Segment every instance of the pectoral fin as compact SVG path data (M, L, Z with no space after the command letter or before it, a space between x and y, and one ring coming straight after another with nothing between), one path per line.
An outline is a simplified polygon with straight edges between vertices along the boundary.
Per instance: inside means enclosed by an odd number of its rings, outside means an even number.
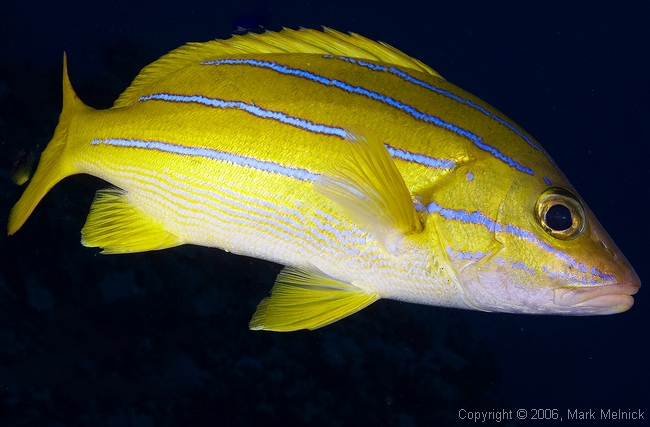
M394 253L396 249L395 241L404 236L422 231L422 226L409 191L386 147L373 132L364 128L355 127L348 129L346 149L341 158L334 162L330 170L325 171L315 182L315 190L339 204L356 223L380 242L390 253Z
M169 248L182 244L177 237L161 228L149 217L127 200L125 191L113 188L97 191L95 198L92 203L88 217L82 231L82 245L89 247L103 247L102 253L110 254L139 252Z
M292 331L303 329L314 329L322 327L348 316L364 308L380 298L377 294L366 292L356 286L339 281L313 268L307 268L285 267L278 275L270 296L261 301L249 324L251 330Z

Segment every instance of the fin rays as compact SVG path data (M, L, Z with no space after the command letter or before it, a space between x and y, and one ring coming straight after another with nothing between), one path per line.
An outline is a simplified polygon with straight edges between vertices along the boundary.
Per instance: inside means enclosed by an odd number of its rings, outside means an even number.
M173 247L182 244L177 237L166 231L154 223L129 202L124 191L114 188L108 188L97 192L85 225L82 230L82 245L89 247L102 247L104 254L129 253L163 249Z
M325 326L357 312L379 299L378 294L368 293L353 285L342 282L312 267L308 268L300 267L285 267L278 276L270 296L261 301L248 326L253 330L267 330L284 332L302 329L315 329Z
M114 103L114 108L133 104L146 87L166 77L172 73L192 63L218 59L236 55L274 53L293 53L326 54L380 62L391 65L404 67L441 77L438 73L423 63L384 43L376 42L354 33L346 34L327 28L322 31L307 29L294 30L286 28L279 32L251 33L240 36L238 35L226 40L216 40L200 43L189 43L171 52L144 68L131 84Z
M391 253L396 254L398 250L397 246L404 235L422 232L422 225L417 214L409 191L399 171L385 146L374 133L361 127L350 127L348 131L346 151L332 166L332 168L319 177L315 183L315 189L341 206L356 223L374 237Z

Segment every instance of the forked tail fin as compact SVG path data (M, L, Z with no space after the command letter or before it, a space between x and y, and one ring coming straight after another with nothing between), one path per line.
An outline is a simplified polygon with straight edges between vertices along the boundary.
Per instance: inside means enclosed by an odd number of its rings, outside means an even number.
M72 117L88 107L78 98L72 87L67 70L67 60L64 53L63 74L63 108L56 128L53 137L43 152L36 170L32 179L19 200L14 206L9 214L8 227L8 234L11 235L18 231L47 192L57 183L64 178L77 173L66 151L68 140L68 131Z

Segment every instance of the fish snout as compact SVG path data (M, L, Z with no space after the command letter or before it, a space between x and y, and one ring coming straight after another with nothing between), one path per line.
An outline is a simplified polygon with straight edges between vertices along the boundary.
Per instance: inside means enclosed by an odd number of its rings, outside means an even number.
M631 308L634 302L632 295L636 294L640 287L640 282L638 279L629 283L619 283L590 287L579 288L575 287L567 288L562 288L554 290L554 297L553 301L557 306L576 309L576 314L592 315L621 313Z

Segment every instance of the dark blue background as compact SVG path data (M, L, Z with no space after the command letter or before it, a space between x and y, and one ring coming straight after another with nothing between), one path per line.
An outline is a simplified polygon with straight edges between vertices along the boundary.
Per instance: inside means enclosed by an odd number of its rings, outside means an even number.
M385 425L470 424L454 418L458 410L557 408L564 418L568 409L641 409L650 417L649 320L647 291L642 288L631 311L616 316L577 318L490 314L414 306L387 301L323 330L284 335L248 332L246 322L256 304L269 290L279 267L202 248L171 249L163 253L105 257L78 245L79 235L93 192L105 184L87 177L73 177L56 187L16 236L1 238L0 311L0 420L19 425L231 425L260 421L263 415L273 422L367 425L371 413L385 414ZM527 130L548 150L646 282L649 229L648 210L648 96L649 2L544 2L326 1L235 1L213 2L187 0L182 2L146 1L91 5L87 2L32 1L0 6L0 146L3 152L1 227L21 190L8 182L14 155L25 146L39 153L51 135L60 109L61 52L67 51L72 81L82 100L95 107L108 107L144 65L186 42L228 37L238 27L271 29L326 26L382 40L430 65L450 81L494 105ZM436 366L421 362L431 351L452 352L439 363L466 367L442 372L443 384L456 384L457 390L446 393L421 380ZM385 363L372 351L375 333L384 346ZM286 390L297 379L304 378L304 389ZM431 344L442 336L444 350ZM391 328L400 328L400 337L391 336ZM269 375L269 365L281 373ZM310 404L326 409L309 411ZM407 346L411 356L400 353Z

